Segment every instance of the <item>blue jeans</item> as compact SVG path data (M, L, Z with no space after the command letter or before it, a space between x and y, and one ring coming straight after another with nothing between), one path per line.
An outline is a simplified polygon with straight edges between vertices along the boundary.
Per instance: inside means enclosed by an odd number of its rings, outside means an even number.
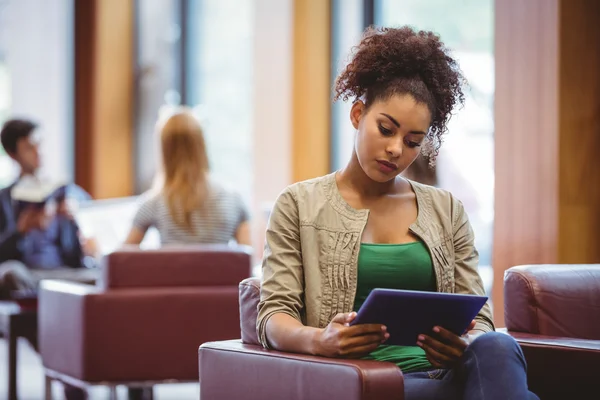
M406 400L431 400L435 399L452 400L540 400L537 396L527 389L526 362L520 347L514 339L508 335L496 332L490 332L480 336L469 345L458 365L449 371L443 369L420 372L406 373L404 376Z

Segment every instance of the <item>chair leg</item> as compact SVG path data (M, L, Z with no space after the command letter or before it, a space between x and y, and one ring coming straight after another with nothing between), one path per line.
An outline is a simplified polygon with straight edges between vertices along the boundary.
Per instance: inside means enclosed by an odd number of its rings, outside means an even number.
M116 385L114 386L110 386L109 391L110 389L109 399L112 400L117 400L117 387Z
M52 390L52 381L53 381L51 377L47 375L45 375L45 395L44 399L47 400L51 400L53 399Z
M128 390L128 400L153 400L153 387L149 386L151 387L129 387Z

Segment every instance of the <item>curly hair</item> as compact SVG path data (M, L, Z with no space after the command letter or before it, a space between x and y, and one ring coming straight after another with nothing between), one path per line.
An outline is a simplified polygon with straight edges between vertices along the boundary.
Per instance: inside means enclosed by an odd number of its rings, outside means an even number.
M467 83L456 60L451 57L450 52L441 41L438 35L429 31L416 31L409 26L399 28L368 28L358 46L353 49L353 56L351 61L336 79L334 90L334 100L342 99L363 100L368 109L375 101L389 99L392 95L403 94L411 94L417 102L427 104L432 116L431 126L427 135L428 145L424 150L424 155L428 157L433 165L444 136L447 131L447 124L455 106L464 104L463 84Z

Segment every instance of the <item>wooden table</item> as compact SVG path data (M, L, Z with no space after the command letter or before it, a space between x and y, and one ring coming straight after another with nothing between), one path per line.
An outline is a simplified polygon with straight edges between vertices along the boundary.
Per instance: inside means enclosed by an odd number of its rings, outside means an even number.
M20 336L35 337L37 330L37 311L34 309L23 309L17 303L10 301L0 301L0 331L7 340L8 344L8 400L17 400L17 338Z

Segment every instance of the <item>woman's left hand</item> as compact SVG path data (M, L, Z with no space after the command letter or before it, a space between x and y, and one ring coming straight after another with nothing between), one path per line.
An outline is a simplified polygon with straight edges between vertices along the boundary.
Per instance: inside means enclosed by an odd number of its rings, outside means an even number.
M419 335L417 345L425 350L428 359L434 368L441 368L448 369L453 367L462 356L469 343L468 335L459 336L441 327L437 326L433 328L434 334L430 335L423 334ZM474 328L475 322L473 320L466 332Z

